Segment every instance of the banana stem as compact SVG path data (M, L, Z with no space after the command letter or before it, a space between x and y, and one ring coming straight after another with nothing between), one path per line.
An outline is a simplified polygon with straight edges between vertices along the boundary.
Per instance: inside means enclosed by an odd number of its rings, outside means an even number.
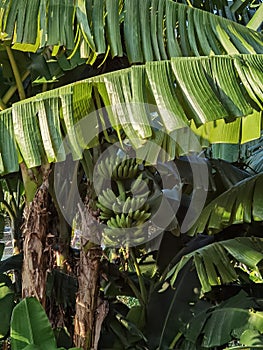
M17 65L13 55L12 49L8 46L6 46L6 49L10 62L12 68L16 83L20 99L22 100L26 98L26 97L22 81Z
M136 286L131 279L128 278L127 282L129 286L133 292L135 296L138 300L141 305L144 305L145 303L140 292L137 288Z
M4 105L6 109L7 108L6 105L11 98L13 96L17 89L17 84L12 86L9 89L2 98L3 107ZM22 81L23 81L30 75L30 71L26 71L23 75L22 77Z
M139 284L141 293L141 297L143 301L143 305L146 305L147 299L147 293L143 278L140 268L135 255L134 248L130 248L130 255L132 259L133 264L137 275L138 277Z
M42 88L42 92L46 92L48 89L48 84L47 83L43 83Z
M0 111L1 111L5 109L6 109L6 105L4 104L2 100L0 100Z
M184 333L178 332L176 336L174 338L172 342L169 347L169 349L174 349L175 346L177 342L183 334Z

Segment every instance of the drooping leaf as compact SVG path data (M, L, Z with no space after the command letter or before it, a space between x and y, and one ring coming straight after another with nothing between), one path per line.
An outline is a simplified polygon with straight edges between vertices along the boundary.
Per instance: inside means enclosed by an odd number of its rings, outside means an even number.
M216 242L204 247L197 249L191 253L184 255L178 263L174 267L170 269L166 279L171 279L171 285L174 285L178 278L179 273L190 260L192 260L195 267L204 293L211 291L212 287L215 286L235 282L238 278L238 271L235 267L233 260L238 264L243 264L257 273L259 273L258 264L262 261L263 257L262 251L263 247L263 240L259 238L253 238L243 237L220 242Z
M262 2L259 6L258 10L256 12L250 20L247 25L247 27L251 29L256 30L262 25L263 9L263 7Z
M1 168L1 173L9 173L13 172L18 171L19 167L18 166L18 159L16 145L14 135L14 128L12 118L11 110L9 110L0 115L0 136L1 134L0 141L1 159L3 166L2 170Z
M262 209L263 197L262 189L263 175L259 174L243 180L238 183L211 202L205 207L196 223L192 227L188 233L192 235L199 233L207 232L211 234L218 232L224 228L234 224L246 222L249 223L253 221L263 221L263 213Z
M143 2L127 0L121 2L109 0L99 1L93 6L86 7L86 1L79 0L74 4L69 0L61 2L53 0L47 1L19 1L13 2L10 0L0 3L1 15L0 19L1 33L1 40L10 40L19 48L19 44L24 45L24 49L36 50L49 45L64 46L68 49L76 51L82 41L87 47L86 58L107 52L109 46L112 56L122 56L125 51L131 63L144 62L148 60L168 59L174 56L202 56L211 54L262 53L262 34L254 31L258 25L262 7L260 7L247 27L236 23L233 13L237 12L240 6L236 3L232 10L228 9L227 1L223 7L221 2L216 2L216 6L211 7L206 2L193 7L167 0L151 0ZM215 7L220 15L224 12L228 19L214 15ZM122 24L124 28L122 41ZM196 7L202 7L202 11ZM239 17L237 13L237 22Z
M20 160L20 153L28 167L39 166L46 157L51 162L65 160L65 149L61 145L63 132L67 134L70 147L75 159L81 159L83 149L95 146L98 139L86 144L84 130L74 125L85 117L89 117L94 107L93 93L97 94L97 101L101 98L106 108L110 122L109 127L113 127L119 135L122 129L135 144L137 148L143 145L146 139L151 139L165 150L172 158L190 151L201 152L201 145L218 142L226 142L237 143L244 140L257 139L260 135L262 114L255 109L249 94L245 93L245 85L241 85L245 79L250 81L249 92L253 91L259 100L263 78L262 73L263 55L240 55L238 56L216 56L209 58L175 58L170 61L150 63L145 66L134 67L88 79L54 90L43 93L22 102L16 103L9 109L0 112L0 140L5 140L0 145L0 171L4 173L16 171ZM238 70L233 62L238 60L245 63L250 75L246 78ZM99 127L99 121L92 115L90 121L96 131ZM148 105L158 105L152 115ZM194 142L189 128L199 136ZM158 125L159 130L153 131L154 125ZM183 75L188 71L189 78ZM251 107L254 112L249 116ZM212 101L207 104L206 98ZM232 76L228 80L225 75Z
M225 345L236 338L245 345L259 345L260 337L260 330L262 330L262 312L253 311L252 308L256 306L255 302L242 291L240 293L215 307L210 307L210 309L202 310L200 311L194 307L193 310L194 316L185 328L184 335L189 342L193 344L200 343L204 348L208 348ZM253 318L256 320L254 323Z
M49 349L51 350L56 349L56 344L54 335L50 324L46 314L43 308L39 302L34 298L26 298L20 302L14 309L11 322L11 337L12 349L17 350L22 349L28 345L33 345L38 347L44 350Z
M245 345L254 347L261 346L262 346L263 342L263 337L261 333L259 331L255 330L247 329L242 334L240 338L240 342Z
M149 347L155 349L159 347L161 349L168 349L176 336L181 333L187 323L188 323L192 316L192 312L188 306L194 304L198 301L198 291L200 286L196 272L192 268L191 264L189 262L181 272L174 289L168 288L164 291L160 291L161 286L152 293L147 306L147 314L148 316L146 326L146 336L149 342L148 343ZM205 309L211 305L206 302L202 302L202 307ZM184 288L187 284L190 288Z

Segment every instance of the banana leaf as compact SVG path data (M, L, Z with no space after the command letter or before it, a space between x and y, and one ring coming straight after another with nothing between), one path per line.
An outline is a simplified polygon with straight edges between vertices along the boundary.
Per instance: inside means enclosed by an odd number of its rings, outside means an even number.
M206 232L212 234L219 232L224 228L234 224L245 223L250 223L253 221L263 221L263 195L262 191L263 181L263 174L259 174L243 180L239 182L212 201L204 208L196 223L191 228L188 233L190 235Z
M221 1L216 1L216 5L212 7L207 1L195 7L205 8L206 11L169 0L162 0L135 1L128 0L120 1L106 0L96 1L96 5L88 7L84 0L79 0L74 3L69 0L60 1L52 0L47 2L43 1L6 0L0 2L0 38L4 43L15 45L16 50L20 48L26 51L36 52L40 48L51 46L63 46L74 52L78 50L81 42L86 44L86 53L82 52L89 59L100 54L106 54L109 47L112 56L122 56L126 52L130 63L142 63L148 60L165 60L175 56L203 56L214 54L263 53L262 34L254 30L259 26L257 22L263 7L259 8L259 16L254 15L254 20L246 27L235 22L240 17L238 11L240 7L236 2L232 9L227 11L227 1L223 6ZM220 17L214 14L216 8L221 16L223 8L225 14L229 19Z
M158 118L158 131L166 135L160 142L160 146L173 158L191 151L200 152L202 146L219 142L237 143L260 137L262 113L259 105L255 106L245 82L250 79L249 91L258 99L262 98L263 64L263 55L227 55L219 56L194 58L174 58L170 61L156 62L94 77L37 95L29 99L13 104L11 108L0 112L0 147L1 173L17 172L18 162L22 159L29 168L39 166L43 161L56 162L65 159L65 155L70 151L75 159L82 159L82 150L98 144L98 138L96 134L92 144L85 144L85 130L76 124L85 117L90 118L90 130L99 130L99 125L102 119L90 114L94 108L93 97L95 93L104 104L108 113L103 123L115 129L119 136L121 130L136 143L138 148L143 146L145 140L154 138L157 133L153 133ZM249 72L244 83L244 74L240 74L234 62L239 62ZM62 140L64 134L68 135L69 148L65 149ZM147 106L155 106L154 116ZM194 141L188 125L197 136ZM180 147L176 146L176 141Z
M11 325L11 339L12 349L16 350L21 349L29 345L35 346L40 349L48 349L52 350L57 348L55 338L51 326L44 310L40 303L34 298L25 298L14 308L12 316Z
M205 349L225 345L232 340L237 339L243 344L249 346L258 346L262 345L260 334L262 330L263 320L263 315L261 311L256 311L251 308L258 306L243 290L240 293L215 307L211 307L210 309L196 313L194 310L195 317L193 317L187 326L184 333L186 340L193 344L201 342L201 346L205 348Z
M258 266L263 258L263 240L259 238L251 238L243 237L210 244L204 247L198 249L193 252L183 256L179 262L175 266L171 268L167 276L167 279L171 279L170 283L173 286L177 280L178 274L186 265L190 261L192 261L196 270L204 293L211 291L213 286L236 282L239 277L237 264L244 264L247 268L246 273L253 279L252 274L256 273L262 281Z

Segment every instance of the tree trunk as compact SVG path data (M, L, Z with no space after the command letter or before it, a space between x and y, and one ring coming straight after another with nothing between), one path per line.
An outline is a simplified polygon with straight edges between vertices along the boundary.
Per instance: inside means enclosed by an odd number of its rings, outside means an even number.
M94 244L82 237L80 258L79 277L78 275L79 289L76 301L76 307L74 339L75 346L83 348L85 350L98 350L98 344L102 323L108 312L108 304L99 299L99 286L100 264L102 254L102 250L100 246ZM84 218L84 214L82 217L82 231L86 237L92 237L91 230L92 232L92 226L91 221L88 216Z
M48 221L49 214L48 210L49 206L48 182L46 180L37 191L34 200L25 208L25 220L23 226L24 246L23 244L24 256L22 274L22 296L24 297L35 296L45 308L46 298L46 283L47 271L49 264L49 250L47 244L47 240L49 220Z

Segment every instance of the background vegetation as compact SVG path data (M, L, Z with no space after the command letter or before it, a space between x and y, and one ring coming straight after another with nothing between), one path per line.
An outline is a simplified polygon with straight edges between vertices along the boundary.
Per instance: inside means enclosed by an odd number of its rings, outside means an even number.
M76 347L84 349L251 349L263 347L262 274L262 222L263 218L262 129L263 64L262 23L263 6L260 0L227 2L219 1L111 0L15 1L0 1L0 110L0 187L1 233L6 225L12 228L14 256L0 261L0 336L2 349L59 349ZM176 216L158 238L142 245L142 225L153 217L163 198L169 209L178 208ZM185 231L184 220L193 200L197 208L200 191L207 194L205 206L196 222ZM78 206L73 195L68 168L75 163L75 176L86 211L77 212ZM90 129L101 131L88 144L84 143L86 130L73 126L89 114L97 117L90 119ZM192 165L208 167L209 183L196 188ZM100 244L88 241L95 228L90 217L107 225ZM55 166L59 166L64 182L59 195L64 198L64 209L59 204L55 188ZM134 115L133 126L124 105L140 102L140 112ZM118 165L115 154L110 153L113 144L118 155L130 149L133 161L121 156ZM98 196L94 190L93 169L105 191ZM120 228L132 228L134 232L132 247ZM147 146L148 139L164 150L159 153ZM61 210L72 211L72 222L66 221ZM190 129L197 135L199 143L192 143ZM60 147L65 135L69 137L67 148ZM146 108L149 104L156 106L154 114ZM5 249L0 243L0 258ZM152 162L141 162L145 157Z

